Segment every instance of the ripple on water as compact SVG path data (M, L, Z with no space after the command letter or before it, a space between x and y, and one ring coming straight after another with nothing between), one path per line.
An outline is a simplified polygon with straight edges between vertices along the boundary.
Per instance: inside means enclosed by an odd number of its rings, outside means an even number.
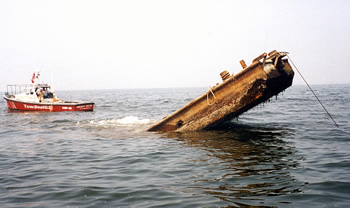
M0 142L0 206L7 207L186 207L237 207L251 206L302 207L306 205L317 207L347 207L350 201L349 166L350 156L348 151L350 130L347 103L350 90L344 87L339 94L337 88L320 88L321 96L340 125L339 129L335 128L316 103L309 96L307 88L298 87L292 88L276 101L272 99L270 103L252 110L220 129L188 133L172 133L162 134L144 131L161 118L182 106L186 101L207 90L178 89L174 90L127 90L92 91L83 95L97 101L96 110L92 112L48 113L9 113L4 110L0 111ZM327 98L329 93L337 99Z

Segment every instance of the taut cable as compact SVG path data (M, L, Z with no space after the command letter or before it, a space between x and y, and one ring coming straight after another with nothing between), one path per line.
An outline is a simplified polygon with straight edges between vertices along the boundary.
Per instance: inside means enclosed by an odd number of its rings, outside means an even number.
M301 73L295 65L291 59L287 53L287 56L290 61L298 73L306 84L317 100L321 105L330 118L339 129L339 126L338 125L330 114L322 103L317 96L308 83L302 75Z

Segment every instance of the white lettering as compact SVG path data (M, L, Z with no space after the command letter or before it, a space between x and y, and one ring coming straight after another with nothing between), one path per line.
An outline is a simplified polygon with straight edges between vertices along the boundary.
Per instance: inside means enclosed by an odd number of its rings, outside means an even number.
M81 105L76 107L79 109L89 109L93 107L93 105Z
M24 107L27 109L50 109L50 106L45 105L41 106L37 105L30 105L24 104Z

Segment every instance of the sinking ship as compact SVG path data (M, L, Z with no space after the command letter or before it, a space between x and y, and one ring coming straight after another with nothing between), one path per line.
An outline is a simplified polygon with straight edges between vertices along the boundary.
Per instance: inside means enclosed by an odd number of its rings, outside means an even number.
M244 60L239 61L244 70L232 76L228 71L220 73L223 82L213 87L210 87L208 91L173 113L167 116L157 123L148 129L148 131L153 131L166 132L171 131L182 132L203 130L216 128L228 121L230 121L243 113L264 102L283 91L292 85L294 75L294 71L288 61L288 56L286 52L278 52L275 50L267 54L265 52L253 60L248 67Z

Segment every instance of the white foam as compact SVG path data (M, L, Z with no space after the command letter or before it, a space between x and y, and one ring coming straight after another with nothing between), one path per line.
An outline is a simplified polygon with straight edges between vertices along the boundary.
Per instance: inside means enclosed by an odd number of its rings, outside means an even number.
M136 116L129 116L119 119L117 119L116 122L120 124L124 124L128 125L133 124L146 124L150 123L150 119L140 119Z
M140 119L136 116L127 116L119 119L115 119L97 120L93 120L87 121L87 123L84 122L86 126L86 123L88 126L105 127L112 127L125 126L144 125L151 123L151 120L149 119ZM83 122L78 122L77 125L83 125Z

